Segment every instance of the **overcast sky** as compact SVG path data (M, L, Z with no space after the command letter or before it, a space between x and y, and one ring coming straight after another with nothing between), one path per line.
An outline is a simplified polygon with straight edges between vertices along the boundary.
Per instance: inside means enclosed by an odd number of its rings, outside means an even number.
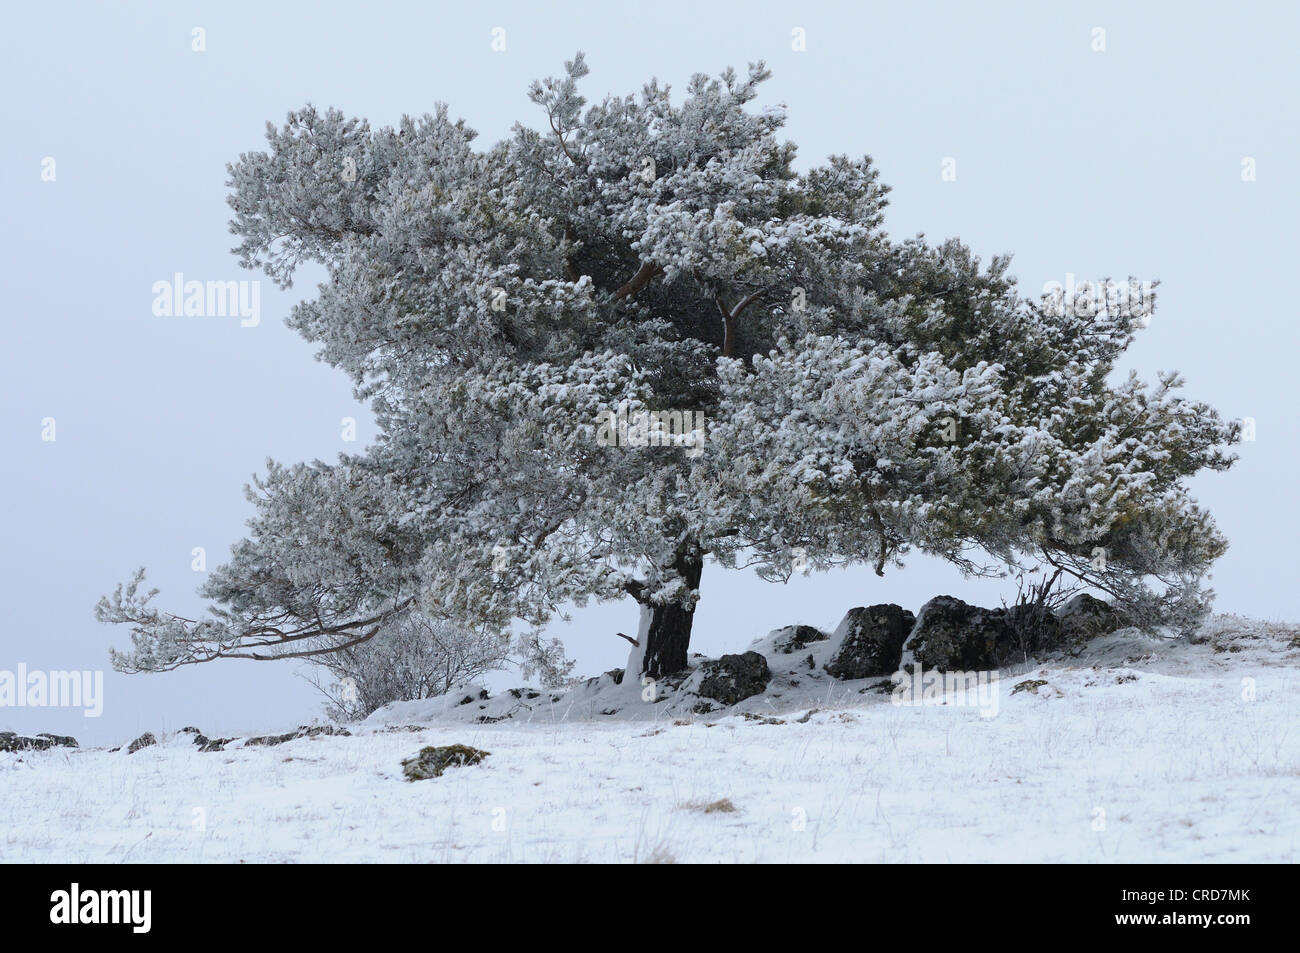
M1125 361L1150 379L1161 369L1182 369L1190 394L1257 425L1236 469L1194 483L1233 544L1214 574L1220 610L1300 620L1295 551L1298 534L1295 280L1300 212L1294 5L912 3L400 4L13 4L0 41L5 114L0 142L4 315L0 342L1 584L6 612L0 627L0 669L107 669L107 648L129 637L93 621L94 601L143 564L170 609L199 611L192 551L204 547L210 567L222 561L250 513L241 488L269 455L287 462L358 450L374 433L342 374L312 360L312 348L281 323L294 301L315 292L310 270L286 293L261 280L261 324L242 328L238 318L155 317L155 281L255 279L229 255L224 164L264 145L264 124L310 101L387 125L445 102L489 143L541 118L524 94L531 79L559 73L578 48L588 53L587 99L636 91L653 75L682 89L691 74L764 58L775 73L756 106L785 102L802 169L833 153L870 154L893 191L885 225L894 236L960 237L984 257L1010 251L1021 285L1037 294L1046 281L1129 276L1162 281L1156 315ZM316 718L321 703L294 663L230 662L148 677L106 674L104 715L49 709L0 709L0 729L68 732L89 743L123 742L141 731L197 725L210 733L276 729ZM1015 584L970 581L929 560L918 558L881 580L867 567L777 585L707 567L692 649L710 654L739 650L770 628L796 621L832 627L850 606L893 601L913 610L939 592L994 606ZM586 675L622 665L637 612L628 602L594 607L555 627ZM358 417L359 443L342 443L340 420ZM956 181L942 179L944 159L955 159ZM493 28L504 29L505 51L493 51ZM806 50L792 49L795 29L804 31Z

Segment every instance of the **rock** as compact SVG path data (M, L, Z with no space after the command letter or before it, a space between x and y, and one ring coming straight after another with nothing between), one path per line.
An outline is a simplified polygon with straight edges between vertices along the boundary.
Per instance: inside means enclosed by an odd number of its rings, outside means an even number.
M823 641L829 638L828 634L815 627L806 625L791 625L773 631L770 636L773 640L774 648L783 654L792 654L806 647L810 642Z
M882 694L892 694L896 684L894 680L890 679L885 679L859 689L858 694L866 694L872 692Z
M771 675L766 658L758 652L748 651L740 655L732 654L724 655L719 659L702 663L701 670L704 676L697 691L698 695L718 701L725 705L733 705L764 690L769 682Z
M132 754L144 748L156 745L157 741L154 735L150 732L146 732L127 745L127 753Z
M1037 694L1039 688L1049 685L1046 680L1038 679L1031 679L1020 682L1013 687L1011 694L1013 695L1023 691L1032 694Z
M881 604L850 609L831 637L839 644L834 656L824 667L827 672L838 679L848 680L889 675L897 671L901 660L903 645L916 622L913 614L894 604Z
M188 726L180 729L179 734L189 734L193 743L201 752L220 752L225 750L225 745L236 739L232 738L209 739L199 728Z
M35 750L47 750L54 747L79 747L75 737L41 733L34 737L21 736L11 731L0 731L0 752L15 752Z
M1036 654L1059 647L1063 641L1063 629L1060 619L1050 609L1023 604L1016 604L1004 610L993 610L1000 612L1007 625L1006 645L1000 650L1001 663L1023 661Z
M444 746L428 746L421 749L416 756L402 760L403 773L409 781L423 780L440 776L448 767L478 764L491 753L460 744Z
M982 671L994 669L1013 659L1019 647L1013 645L1013 634L1004 610L989 610L970 605L952 596L937 596L921 608L912 631L905 644L904 651L910 662L919 663L925 669L944 671Z
M196 727L191 726L187 726L180 729L178 734L185 735L190 735L194 745L201 748L211 743L211 740L206 737L201 730Z
M79 747L77 740L71 736L65 736L48 733L38 733L37 738L51 742L51 746L68 747Z
M250 738L245 742L245 746L273 746L304 737L314 737L324 735L351 736L350 732L345 729L331 725L317 726L300 726L297 731L271 736L262 736Z
M600 675L586 679L584 684L589 688L596 688L605 683L616 685L621 685L624 677L624 670L620 668L615 668ZM521 697L517 695L514 697Z
M1110 604L1086 593L1080 593L1068 601L1057 614L1064 638L1073 642L1084 642L1115 631L1123 626L1122 615Z

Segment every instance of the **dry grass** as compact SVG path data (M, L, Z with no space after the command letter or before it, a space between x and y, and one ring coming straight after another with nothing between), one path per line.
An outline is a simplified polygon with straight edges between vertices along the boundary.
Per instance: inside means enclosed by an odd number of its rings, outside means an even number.
M738 810L729 798L723 798L711 802L702 800L687 802L680 806L684 809L706 814L719 813L734 813Z

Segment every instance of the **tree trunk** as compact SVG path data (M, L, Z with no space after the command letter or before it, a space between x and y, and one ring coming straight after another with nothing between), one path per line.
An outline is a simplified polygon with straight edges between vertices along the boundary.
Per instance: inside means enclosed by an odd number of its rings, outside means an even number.
M656 678L677 673L688 667L688 650L695 608L686 609L678 603L651 606L651 617L643 658L643 674ZM696 546L688 546L676 558L673 568L691 591L699 587L704 558Z

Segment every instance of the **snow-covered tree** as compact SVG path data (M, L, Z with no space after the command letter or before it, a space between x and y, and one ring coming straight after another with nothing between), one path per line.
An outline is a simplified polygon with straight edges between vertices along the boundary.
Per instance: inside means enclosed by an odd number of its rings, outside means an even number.
M561 76L530 88L545 121L483 151L446 109L384 129L307 106L268 131L268 151L243 155L229 170L239 259L288 287L300 262L323 263L329 278L288 320L372 404L381 436L364 454L289 466L273 463L250 491L256 510L250 533L204 587L212 615L192 620L156 609L137 578L100 603L100 618L132 627L134 648L113 658L123 670L156 670L223 657L305 657L352 647L413 610L503 632L513 625L540 629L567 604L630 597L643 608L638 664L653 677L684 668L705 557L782 580L797 568L864 562L880 574L915 549L977 574L1041 563L1165 617L1201 604L1200 578L1226 545L1210 517L1189 498L1186 479L1203 469L1227 469L1237 426L1178 394L1175 374L1148 388L1134 376L1114 383L1116 362L1149 316L1111 302L1097 307L1022 297L1003 257L983 264L959 241L892 240L881 227L887 192L869 158L838 157L800 174L779 108L753 108L766 68L693 77L679 103L655 80L634 95L588 105L577 89L588 68L579 54Z

